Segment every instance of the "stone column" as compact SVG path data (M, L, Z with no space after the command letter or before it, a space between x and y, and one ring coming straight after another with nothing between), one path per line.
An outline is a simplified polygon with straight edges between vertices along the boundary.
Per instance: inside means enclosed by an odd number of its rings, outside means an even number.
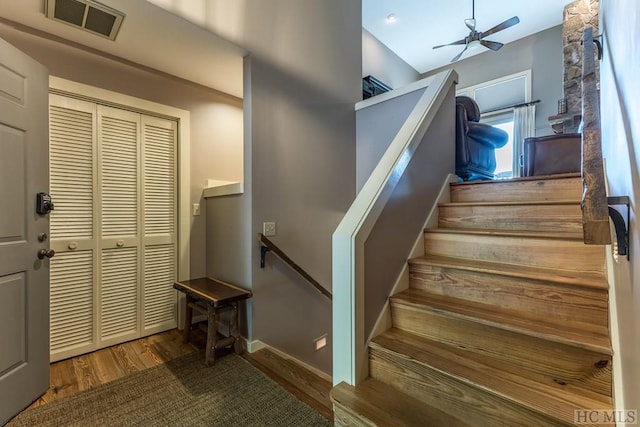
M582 111L582 42L583 31L586 26L593 26L594 34L598 34L598 0L577 0L565 6L563 20L564 80L564 95L567 106L567 119L564 123L564 132L576 132L580 123ZM596 75L599 82L599 65L596 60Z

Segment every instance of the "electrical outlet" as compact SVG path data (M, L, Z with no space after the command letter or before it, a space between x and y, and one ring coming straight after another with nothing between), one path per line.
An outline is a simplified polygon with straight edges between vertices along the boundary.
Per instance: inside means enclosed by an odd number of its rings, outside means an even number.
M327 346L327 334L325 334L320 337L315 339L313 343L314 347L314 351L318 351Z
M276 234L276 223L274 222L264 222L263 225L263 235L268 237L271 236L275 236Z
M194 203L192 206L192 215L195 216L199 216L200 214L200 204L198 203Z

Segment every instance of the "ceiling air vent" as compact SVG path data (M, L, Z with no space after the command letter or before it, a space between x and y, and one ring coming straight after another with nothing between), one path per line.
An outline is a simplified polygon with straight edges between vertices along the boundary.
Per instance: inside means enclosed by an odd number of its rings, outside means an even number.
M121 12L99 3L91 0L46 0L46 16L51 19L69 24L88 31L95 34L114 40L117 34L125 15Z

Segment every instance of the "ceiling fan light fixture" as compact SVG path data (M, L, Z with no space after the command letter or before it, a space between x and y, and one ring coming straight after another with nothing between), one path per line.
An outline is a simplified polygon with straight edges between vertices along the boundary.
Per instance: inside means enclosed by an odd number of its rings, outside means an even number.
M463 20L465 24L470 31L469 35L463 39L447 44L433 46L433 49L438 49L447 46L460 45L464 44L465 46L463 50L450 61L455 62L468 50L476 50L481 47L487 48L493 51L499 50L504 45L501 43L485 39L485 37L506 29L518 24L520 21L518 17L514 16L483 32L476 30L475 9L475 1L472 0L472 18Z
M470 42L469 41L468 48L470 50L475 50L479 48L483 47L479 40L474 40Z

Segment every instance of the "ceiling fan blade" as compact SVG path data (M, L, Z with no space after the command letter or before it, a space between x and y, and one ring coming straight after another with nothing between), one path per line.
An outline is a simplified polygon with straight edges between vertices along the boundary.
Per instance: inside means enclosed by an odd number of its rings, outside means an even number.
M466 44L466 38L447 44L434 46L433 49L435 49L447 46L458 45Z
M473 18L469 19L465 19L464 22L465 24L472 32L475 31L476 25L476 20Z
M511 18L510 18L499 24L484 32L482 32L482 37L485 37L495 33L503 30L519 23L520 22L519 17L515 16Z
M484 46L494 51L496 51L500 49L503 45L503 44L498 42L485 40L480 40L480 43Z
M467 50L468 46L464 46L466 47L457 55L449 62L451 63L455 62L460 59L460 58L466 50Z

